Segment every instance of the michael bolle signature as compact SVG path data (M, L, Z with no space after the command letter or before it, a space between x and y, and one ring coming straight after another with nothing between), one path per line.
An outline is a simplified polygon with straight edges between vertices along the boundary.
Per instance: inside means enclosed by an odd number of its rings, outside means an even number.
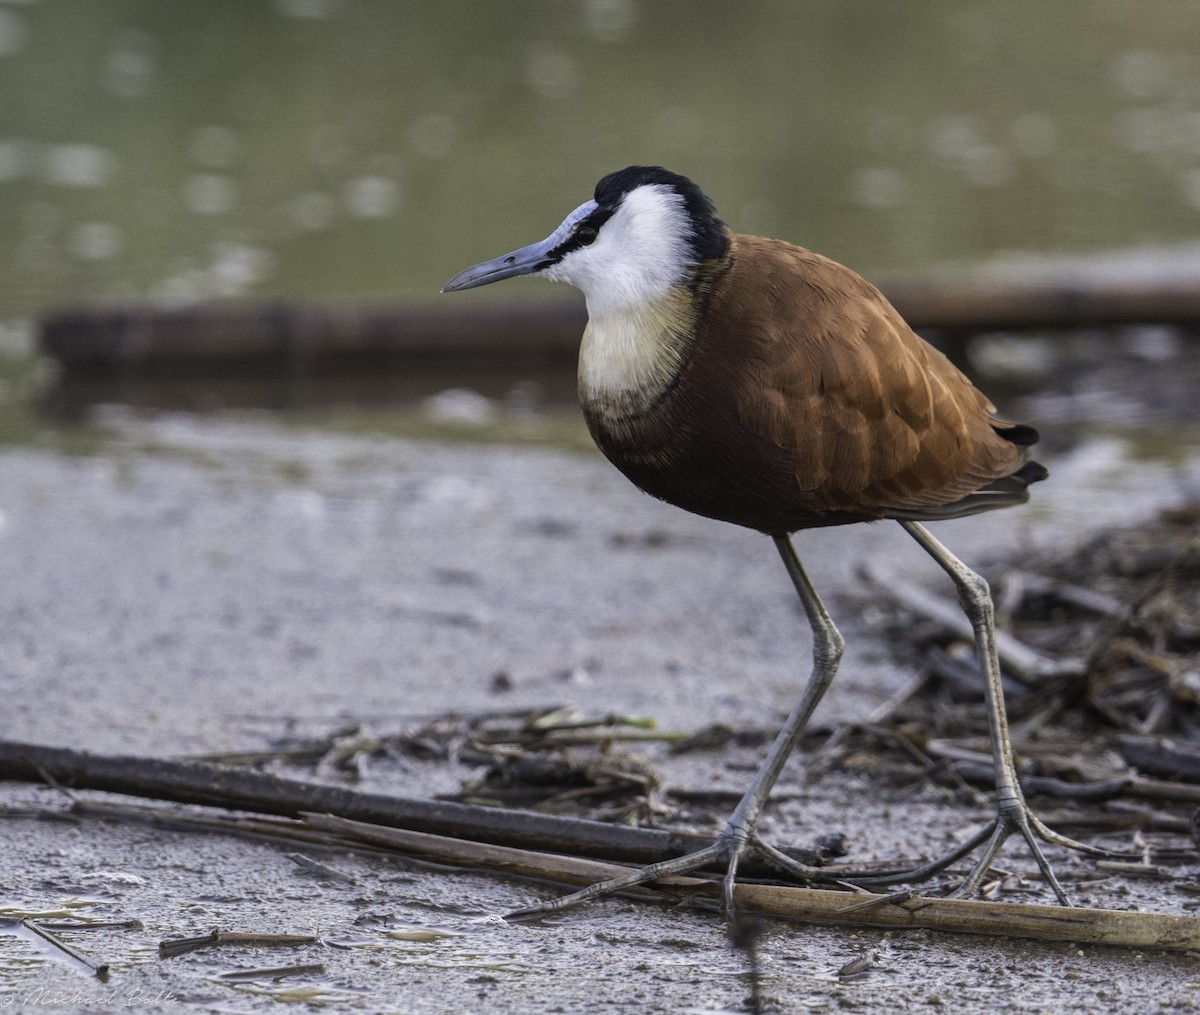
M46 988L36 988L24 994L12 993L0 994L0 1010L16 1006L98 1008L106 1010L176 1004L182 999L171 991L165 990L154 993L138 988L131 988L127 990L96 991L80 990L61 990Z

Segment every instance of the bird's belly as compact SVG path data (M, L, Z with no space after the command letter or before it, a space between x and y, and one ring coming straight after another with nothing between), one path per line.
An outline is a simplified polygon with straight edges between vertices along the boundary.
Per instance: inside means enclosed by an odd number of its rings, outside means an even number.
M821 510L820 504L798 487L795 454L771 444L720 414L673 411L669 404L643 418L617 417L597 406L584 403L584 415L597 446L627 478L646 493L693 513L774 534L865 520L874 516Z

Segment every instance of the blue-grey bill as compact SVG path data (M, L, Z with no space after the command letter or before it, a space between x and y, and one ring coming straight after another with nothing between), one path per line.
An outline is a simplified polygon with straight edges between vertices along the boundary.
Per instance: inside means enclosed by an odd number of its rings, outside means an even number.
M558 261L557 249L571 234L580 221L597 208L595 201L588 201L574 210L548 238L488 261L474 265L458 273L442 287L442 292L459 291L485 285L508 278L535 273Z
M442 287L442 292L465 290L509 278L536 272L550 263L548 240L533 244L497 258L472 266L458 273Z

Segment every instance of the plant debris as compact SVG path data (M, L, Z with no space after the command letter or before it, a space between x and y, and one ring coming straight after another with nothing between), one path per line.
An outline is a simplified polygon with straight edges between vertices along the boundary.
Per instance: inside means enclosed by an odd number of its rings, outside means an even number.
M1077 550L1043 556L1005 574L996 584L997 613L1007 628L1001 654L1014 743L1026 792L1102 807L1104 813L1063 812L1055 822L1116 830L1137 821L1137 827L1188 834L1188 819L1147 809L1132 810L1130 800L1171 801L1195 809L1200 803L1200 664L1200 505L1199 501L1163 512L1150 522L1105 532ZM894 600L887 633L897 655L922 674L868 724L841 729L819 753L824 764L853 767L862 763L898 780L940 779L964 792L994 784L981 677L972 644L956 623L943 623L953 605L927 591L872 571L868 576L876 590L886 590Z
M1161 737L1163 745L1196 743L1200 736L1200 665L1195 654L1200 647L1200 505L1199 501L1161 513L1151 522L1101 533L1082 548L1059 555L1045 555L1024 569L1009 569L997 584L996 604L1010 640L1050 662L1047 673L1029 675L1005 664L1013 719L1024 724L1087 734L1118 732ZM972 646L939 624L912 621L913 603L902 603L889 634L901 654L918 661L931 677L894 719L903 722L925 715L936 730L982 728L983 711L972 707L983 696ZM1175 774L1178 766L1168 762L1165 770Z
M1065 803L1054 823L1096 834L1127 835L1134 831L1189 836L1189 847L1175 860L1161 860L1173 848L1160 844L1144 858L1147 866L1193 858L1193 812L1200 804L1200 612L1200 501L1165 512L1150 522L1103 533L1081 548L1023 563L996 582L1005 688L1025 791ZM500 808L520 808L623 824L714 824L738 797L736 789L668 785L636 747L655 746L673 753L757 748L774 737L774 729L737 729L719 724L688 733L657 730L651 718L613 714L586 714L558 706L432 716L385 736L356 725L317 741L280 743L278 752L215 760L310 765L317 776L355 781L373 764L450 761L483 769L442 799ZM969 628L956 604L906 581L871 571L872 603L883 589L893 600L886 630L895 652L918 676L861 724L807 730L802 741L813 773L836 767L902 785L943 784L976 805L994 785L982 684ZM805 862L825 866L845 853L848 845L833 831ZM776 805L788 797L785 789L771 798Z

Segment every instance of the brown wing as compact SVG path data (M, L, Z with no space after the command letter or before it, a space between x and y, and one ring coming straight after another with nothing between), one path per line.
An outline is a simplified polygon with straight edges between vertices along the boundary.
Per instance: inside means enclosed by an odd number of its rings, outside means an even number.
M712 293L713 302L727 301L724 318L740 322L738 336L727 336L742 347L740 376L734 379L740 423L794 456L795 485L814 511L917 516L954 503L1017 469L1024 459L1023 449L996 433L1012 425L993 419L994 407L948 359L916 335L877 289L843 265L793 245L756 237L735 236L732 268Z

